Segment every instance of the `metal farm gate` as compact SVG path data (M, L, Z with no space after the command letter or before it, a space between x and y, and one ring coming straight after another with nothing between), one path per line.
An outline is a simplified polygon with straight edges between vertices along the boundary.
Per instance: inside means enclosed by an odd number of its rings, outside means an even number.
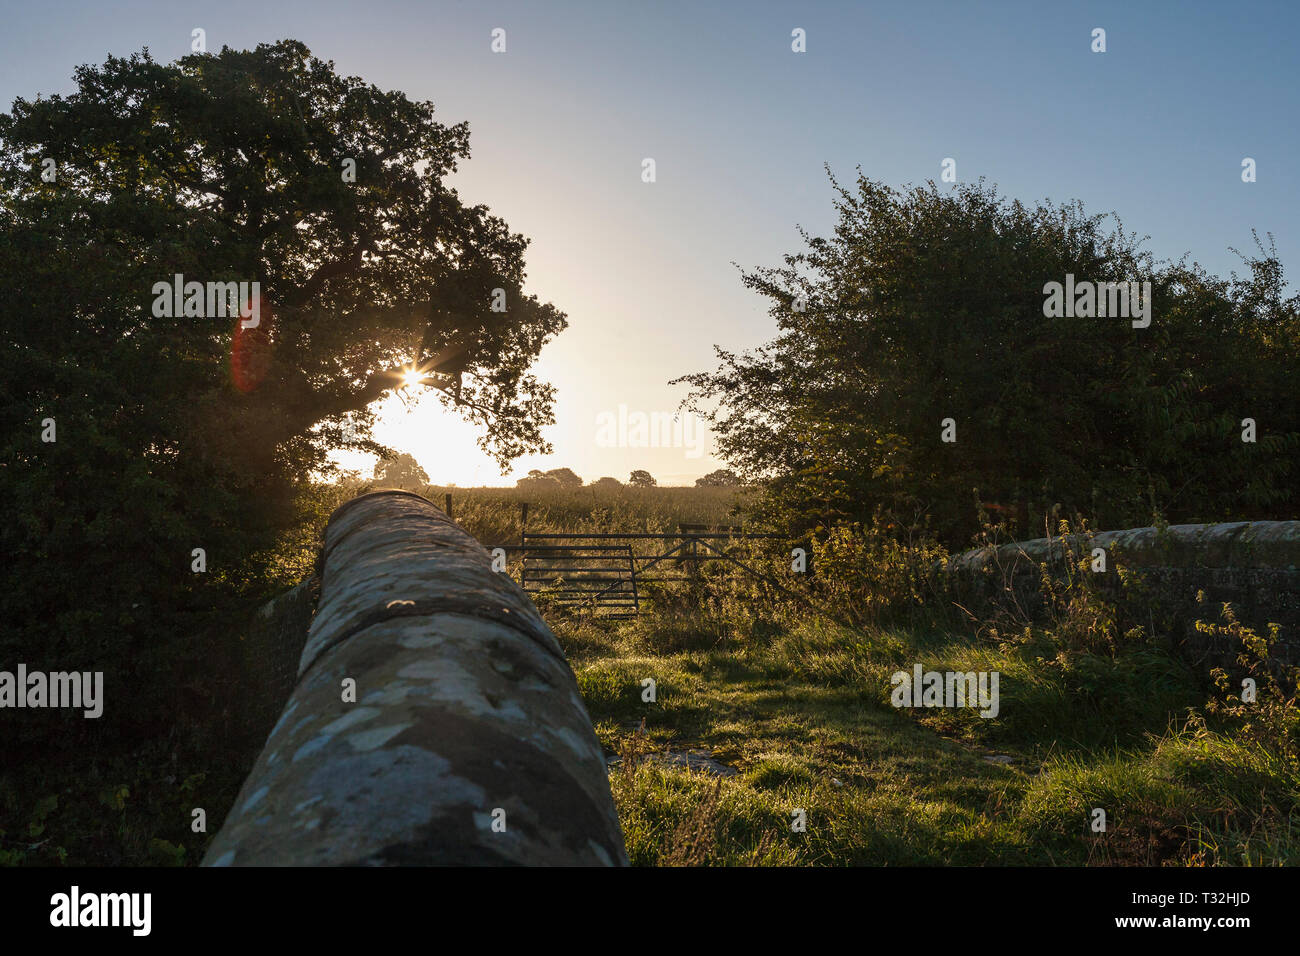
M584 542L611 537L602 535L557 535L524 533L521 554L520 584L530 595L545 591L556 595L556 603L566 607L590 603L602 616L624 618L636 616L640 611L637 559L631 544L611 540L598 544Z
M484 546L490 551L499 549L518 557L519 583L529 595L549 594L562 606L586 606L603 618L633 618L639 614L644 596L643 585L694 580L701 563L723 560L792 594L788 588L728 552L728 545L747 540L784 540L782 535L742 532L740 528L680 523L678 533L625 532L535 533L527 531L528 504L520 503L520 543ZM452 495L446 494L445 511L452 517Z
M521 586L532 595L544 591L556 596L558 604L570 606L586 605L604 618L631 618L640 613L642 585L649 583L684 582L691 580L699 566L706 561L727 561L754 575L767 578L726 551L726 543L755 539L778 539L779 535L742 533L737 529L711 529L701 525L679 525L680 533L522 533L520 547Z

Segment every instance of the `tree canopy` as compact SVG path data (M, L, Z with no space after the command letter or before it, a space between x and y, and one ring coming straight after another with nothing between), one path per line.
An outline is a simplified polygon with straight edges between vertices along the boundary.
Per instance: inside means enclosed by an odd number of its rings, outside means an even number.
M695 483L696 487L731 487L741 485L741 479L730 469L718 469L696 479Z
M402 453L393 458L382 460L375 465L374 477L377 481L396 486L412 486L427 485L430 477L414 457L408 453Z
M834 181L839 222L829 238L803 233L806 249L785 257L784 266L745 272L744 284L771 300L779 335L751 354L718 350L719 367L679 379L693 387L686 404L710 420L722 456L744 479L769 481L765 509L780 520L806 527L869 519L882 506L908 526L930 519L951 543L963 544L976 526L975 498L1020 516L1021 531L1043 531L1042 517L1056 506L1110 528L1148 524L1154 512L1184 522L1295 516L1299 504L1296 468L1300 437L1300 392L1295 389L1300 297L1286 295L1281 265L1259 240L1246 277L1217 278L1186 262L1156 263L1116 219L1086 214L1080 204L1030 206L1004 200L982 182L941 190L933 184L900 192L859 174L855 191ZM1144 329L1123 318L1045 317L1045 286L1069 276L1096 282L1151 282L1152 322ZM1254 442L1242 441L1248 417L1257 428Z
M157 63L147 51L75 70L75 93L18 100L0 119L0 283L8 305L0 339L0 403L4 444L0 488L18 516L0 534L7 557L0 610L22 648L39 637L51 655L68 639L84 659L113 644L115 662L131 661L133 640L152 653L162 644L145 635L187 604L213 606L185 595L216 580L235 585L257 579L240 565L273 543L273 530L290 516L292 481L328 468L327 453L335 447L387 452L370 438L367 405L398 385L429 388L483 431L481 444L503 464L523 453L549 451L540 430L553 421L553 388L528 372L544 343L566 326L563 313L523 291L525 239L483 206L466 203L444 181L470 153L468 125L440 123L433 106L340 74L297 41L286 41ZM260 320L158 313L155 286L177 276L187 282L260 284ZM194 548L206 549L208 572L190 572ZM118 575L121 554L132 554L132 574Z
M545 471L537 469L530 470L526 476L517 480L517 486L523 487L549 484L569 488L581 487L583 483L582 478L569 468L558 468Z

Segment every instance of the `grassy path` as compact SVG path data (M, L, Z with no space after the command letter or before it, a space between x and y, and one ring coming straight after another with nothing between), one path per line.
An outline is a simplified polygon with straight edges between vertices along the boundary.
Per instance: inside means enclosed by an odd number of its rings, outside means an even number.
M556 621L602 743L621 757L610 770L631 860L642 865L1017 865L1273 863L1294 859L1296 782L1258 751L1215 734L1168 731L1169 702L1195 693L1173 661L1118 662L1112 675L1068 675L1028 666L1023 648L1002 658L1004 699L1033 719L982 722L972 713L904 711L890 706L888 674L914 659L966 669L984 651L957 637L884 634L869 638L821 629L816 623L742 641L695 640L676 622L643 620L623 625ZM1124 694L1126 669L1137 669L1135 685L1158 689L1120 714L1105 693L1091 699L1078 685L1096 683ZM726 776L677 765L665 756L699 750L737 772ZM1093 807L1107 809L1107 833L1094 833L1089 826ZM791 828L797 809L807 816L803 833ZM644 701L646 679L654 679L655 701Z

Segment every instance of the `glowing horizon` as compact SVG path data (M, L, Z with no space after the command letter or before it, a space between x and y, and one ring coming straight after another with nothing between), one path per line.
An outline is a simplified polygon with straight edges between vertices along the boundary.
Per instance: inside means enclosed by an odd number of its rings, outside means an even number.
M504 476L498 464L477 445L479 430L442 404L435 390L414 391L405 403L395 392L371 406L377 416L373 434L377 441L412 455L429 476L432 485L465 487L514 487L518 479L533 469L546 470L570 466L588 484L602 477L613 477L626 484L632 470L648 470L661 486L691 486L697 478L725 465L706 452L699 457L688 458L692 448L610 448L598 450L610 453L598 459L607 469L597 474L591 469L565 460L563 454L522 456ZM329 457L345 468L357 471L363 479L372 476L377 456L353 451L333 451ZM566 430L558 423L544 430L557 449L560 444L551 433L581 431L572 427ZM600 430L599 420L591 421L592 435ZM675 458L679 458L681 471L671 471Z

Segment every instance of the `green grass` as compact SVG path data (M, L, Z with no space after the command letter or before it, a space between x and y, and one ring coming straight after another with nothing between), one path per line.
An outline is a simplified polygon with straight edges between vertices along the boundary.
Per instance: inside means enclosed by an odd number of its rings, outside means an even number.
M606 748L624 756L610 774L631 860L639 864L925 865L1276 864L1300 861L1291 815L1300 799L1300 779L1262 751L1218 734L1169 725L1197 697L1196 684L1179 663L1142 656L1111 662L1111 672L1081 678L1055 667L1032 667L1019 648L980 648L961 638L896 631L854 635L809 619L762 641L739 639L722 649L709 636L696 647L683 646L680 622L645 618L626 624L555 620L599 736ZM894 709L888 701L888 674L917 660L937 669L1001 669L1002 721L958 711ZM667 750L703 749L740 773L720 778L637 756ZM1107 832L1093 834L1088 825L1095 807L1107 810ZM657 702L642 702L642 680L656 680ZM791 830L792 812L806 811L806 833ZM997 754L1014 758L998 765L983 758Z
M980 640L934 625L853 628L830 622L784 595L758 598L747 581L737 580L695 595L660 594L653 613L626 623L546 610L573 666L598 735L608 751L623 756L610 775L630 858L639 865L1272 865L1300 862L1300 834L1291 819L1300 807L1300 781L1295 766L1236 736L1228 726L1211 729L1192 719L1206 704L1207 683L1155 640L1122 641L1113 654L1081 652L1047 628L1033 627L1012 639ZM735 493L729 489L625 488L615 492L583 490L451 489L457 521L486 543L518 540L519 501L529 501L529 529L539 531L672 531L679 522L733 524ZM983 719L973 710L893 708L889 676L917 662L930 670L999 671L1001 708L997 719ZM701 749L738 772L726 778L674 766L653 756ZM1107 811L1106 832L1090 830L1094 807ZM656 701L643 701L644 679L655 680ZM807 815L804 833L790 827L796 809ZM443 488L416 489L441 505Z

